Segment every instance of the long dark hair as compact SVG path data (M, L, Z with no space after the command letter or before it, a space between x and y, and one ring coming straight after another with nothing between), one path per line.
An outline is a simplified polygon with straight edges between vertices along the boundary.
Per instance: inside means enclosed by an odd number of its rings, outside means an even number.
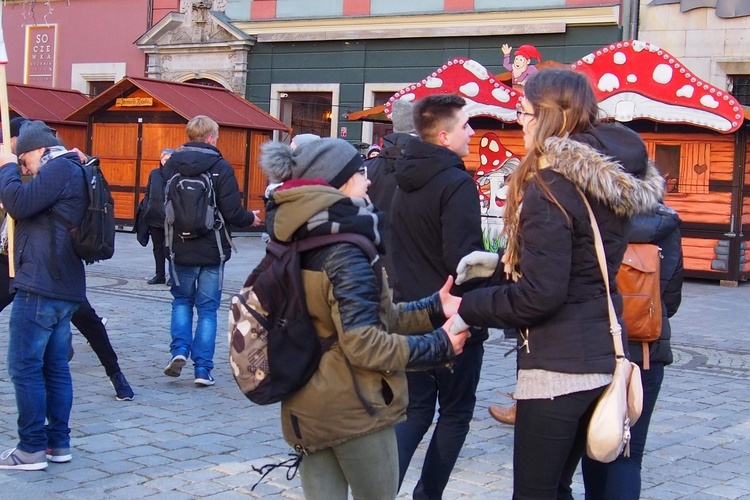
M527 184L539 171L544 161L544 143L548 138L556 136L561 137L590 130L597 124L599 110L597 100L590 82L584 74L565 69L547 69L539 72L528 78L524 86L524 98L532 107L537 124L532 139L532 144L523 160L511 178L506 209L504 213L505 223L504 230L508 236L507 261L512 267L517 264L519 256L518 230L519 208ZM544 181L537 176L537 182L545 195L565 213L567 213L552 194Z

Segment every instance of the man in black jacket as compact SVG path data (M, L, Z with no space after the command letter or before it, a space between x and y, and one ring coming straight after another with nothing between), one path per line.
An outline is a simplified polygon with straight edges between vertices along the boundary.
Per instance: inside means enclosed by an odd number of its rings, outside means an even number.
M223 218L215 220L215 227L218 231L210 231L193 239L183 239L176 234L169 243L173 248L172 262L170 268L172 284L171 291L173 297L171 321L171 360L163 371L167 376L178 377L190 356L194 364L195 384L209 386L215 384L211 374L217 326L217 316L221 295L221 280L224 264L231 256L231 242L229 238L228 228L217 227L222 219L224 224L242 227L260 225L259 211L249 211L243 208L238 185L233 168L221 155L216 145L219 133L218 124L207 116L199 115L192 118L185 127L189 141L175 151L163 168L163 178L166 184L177 172L185 177L195 177L205 173L210 177L216 197L216 206ZM192 331L193 307L199 315L194 337Z
M395 164L397 188L392 205L391 228L393 256L396 272L395 294L397 301L410 301L426 296L440 288L447 276L453 274L461 258L472 251L484 249L482 236L479 199L473 178L466 171L462 159L469 154L469 140L474 133L463 110L465 99L453 94L427 96L414 105L414 124L421 140L411 140L405 144L402 157ZM402 481L414 452L433 421L436 402L440 403L440 415L425 458L420 478L413 493L415 499L440 499L468 432L476 401L475 392L479 381L483 354L483 342L487 337L487 330L474 329L454 367L407 373L409 396L407 421L396 426L399 452L400 480ZM466 290L455 286L451 292L459 296Z

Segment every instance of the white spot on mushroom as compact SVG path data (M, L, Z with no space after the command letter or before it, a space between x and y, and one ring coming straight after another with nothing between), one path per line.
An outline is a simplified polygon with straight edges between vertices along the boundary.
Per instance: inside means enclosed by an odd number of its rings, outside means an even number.
M620 86L619 79L614 74L610 73L605 73L600 79L597 86L600 91L605 92L611 92L615 89L618 89Z
M661 49L661 48L652 44L650 44L648 48L649 51L654 53L658 53Z
M582 58L582 62L583 61L588 64L593 64L595 57L593 53L590 53Z
M497 166L500 164L500 160L499 159L495 159L494 161L493 159L492 165L496 167Z
M623 52L616 52L613 57L613 62L618 65L622 65L626 63L627 62L627 58Z
M638 41L639 40L634 40L632 45L633 49L635 52L639 52L643 51L646 47L646 42Z
M669 83L672 78L673 72L671 66L664 64L660 64L654 69L653 76L653 80L658 83L663 84Z
M512 153L511 152L506 150L505 154L507 158L511 158L512 157Z
M489 139L485 136L483 136L480 141L480 147L486 147L489 141Z
M495 153L499 152L500 149L499 145L497 141L493 140L490 144L489 147L490 151L491 151Z
M636 83L637 81L637 76L634 74L629 74L626 78L627 82L630 83Z
M635 102L631 101L621 101L616 104L615 109L614 115L616 120L622 122L628 122L633 120L635 113Z
M684 85L684 86L677 90L676 95L677 97L681 97L692 98L694 91L695 90L693 86L689 85Z
M440 78L433 77L426 79L426 80L424 84L426 88L440 88L443 84L443 80Z
M485 67L473 60L468 60L462 65L467 71L471 72L474 76L480 80L485 80L489 79L489 75Z
M479 93L479 85L475 82L469 82L459 87L459 91L465 95L472 97L476 97Z
M709 95L705 95L700 99L700 103L705 106L709 108L715 109L719 106L719 102L714 99L713 96Z
M491 93L494 98L498 101L502 103L506 103L510 101L510 97L508 93L505 89L501 88L495 88Z
M482 154L480 156L480 161L481 165L486 165L488 161L486 155Z

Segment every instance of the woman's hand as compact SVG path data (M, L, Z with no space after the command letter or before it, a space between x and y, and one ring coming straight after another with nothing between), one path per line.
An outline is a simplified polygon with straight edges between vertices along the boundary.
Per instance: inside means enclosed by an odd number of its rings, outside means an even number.
M449 318L457 313L461 303L461 298L450 294L451 289L454 281L452 276L449 276L442 288L439 291L439 295L445 317Z
M469 335L468 325L466 329L457 331L457 327L455 323L455 318L461 318L457 314L449 318L443 326L443 328L448 334L453 350L456 355L460 355L462 353L464 345ZM456 333L451 333L452 331Z

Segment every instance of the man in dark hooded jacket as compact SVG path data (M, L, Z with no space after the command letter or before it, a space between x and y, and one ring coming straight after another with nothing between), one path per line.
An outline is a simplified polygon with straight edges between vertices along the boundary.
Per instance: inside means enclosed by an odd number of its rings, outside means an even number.
M414 105L414 124L421 140L410 140L405 144L403 154L395 163L395 177L398 185L392 205L391 225L393 260L396 270L395 298L399 301L409 301L428 295L441 287L448 275L454 275L457 264L466 253L484 249L482 236L479 199L475 182L465 169L462 158L469 154L469 140L474 133L463 110L466 101L453 93L425 97ZM487 329L474 329L454 367L407 373L409 398L407 421L396 426L399 454L400 478L402 480L415 451L433 421L436 403L440 404L440 415L425 457L420 478L413 493L414 499L441 498L466 437L473 414L483 355L483 342L487 337ZM468 287L453 287L452 294L461 295Z
M211 374L217 326L217 316L221 295L221 280L224 264L231 256L231 242L228 238L228 228L218 231L222 249L218 246L216 233L211 231L192 239L183 239L175 235L169 243L173 246L170 269L172 282L171 291L173 297L171 321L171 359L164 371L166 376L179 377L189 357L193 360L196 385L209 386L215 384ZM207 116L197 115L188 122L185 130L190 141L178 148L164 166L163 177L166 185L177 172L186 177L194 177L206 172L211 179L216 197L216 204L225 224L240 227L260 225L259 211L249 211L242 207L239 188L233 169L216 147L219 132L218 124ZM192 331L193 307L197 310L198 319L194 337Z

